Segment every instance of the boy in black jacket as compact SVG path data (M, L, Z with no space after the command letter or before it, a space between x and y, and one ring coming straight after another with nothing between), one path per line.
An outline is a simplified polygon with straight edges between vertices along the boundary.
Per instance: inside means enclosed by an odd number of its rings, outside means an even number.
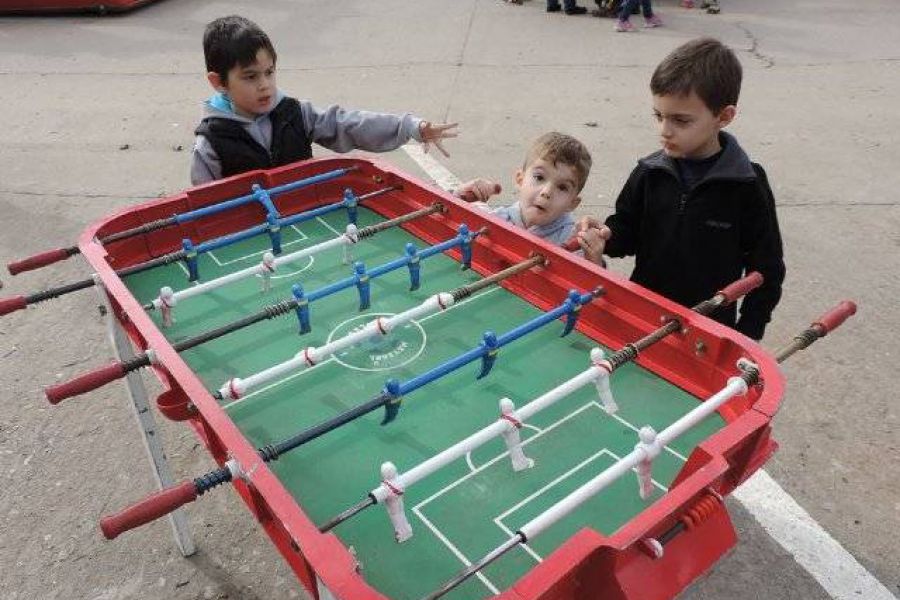
M606 241L604 253L613 257L633 255L637 258L631 280L688 307L712 296L715 292L749 272L760 271L766 282L742 301L739 319L733 305L714 313L713 318L759 341L780 297L785 268L773 194L761 165L751 162L734 137L721 130L734 120L743 71L735 54L717 40L706 37L686 43L667 56L655 70L650 84L662 150L639 160L617 200L615 213L602 226L596 219L584 218L579 225L582 235L598 236Z

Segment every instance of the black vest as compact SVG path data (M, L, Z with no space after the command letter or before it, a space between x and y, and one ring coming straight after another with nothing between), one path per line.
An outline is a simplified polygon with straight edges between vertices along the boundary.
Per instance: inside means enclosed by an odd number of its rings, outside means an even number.
M304 127L299 103L295 98L284 97L269 114L272 125L272 136L271 149L267 150L250 136L240 122L213 117L204 118L196 129L194 134L205 136L220 159L223 178L256 169L276 167L312 157L311 141Z

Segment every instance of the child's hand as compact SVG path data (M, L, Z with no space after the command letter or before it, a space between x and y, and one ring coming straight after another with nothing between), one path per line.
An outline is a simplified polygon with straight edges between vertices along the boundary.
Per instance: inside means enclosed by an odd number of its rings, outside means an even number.
M464 183L455 192L458 197L467 202L487 202L492 195L501 193L502 189L500 184L494 182L483 178L477 178Z
M579 220L576 229L576 234L580 247L584 252L585 258L603 266L604 262L602 256L604 252L606 242L611 238L612 232L607 226L594 217L584 217Z
M458 132L454 130L458 127L458 123L446 124L447 123L433 124L428 121L421 121L419 125L419 131L421 140L424 146L424 153L428 152L431 144L434 144L445 157L450 157L442 144L443 139L458 137Z

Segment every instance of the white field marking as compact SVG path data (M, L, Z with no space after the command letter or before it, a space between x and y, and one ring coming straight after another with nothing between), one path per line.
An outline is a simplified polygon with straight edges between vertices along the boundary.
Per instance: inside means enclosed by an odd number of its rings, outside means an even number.
M416 505L417 509L422 507L448 492L490 466L509 455L509 451L505 451L479 467L474 471L460 478L444 487ZM522 441L521 446L525 446L573 418L585 410L595 405L593 402L588 402L568 415L546 428L542 432Z
M341 236L345 234L345 232L340 232L334 228L329 224L321 217L316 217L316 220L326 228L335 234Z
M605 447L575 465L552 480L531 494L527 496L514 505L495 517L494 521L501 521L508 516L557 485L601 456L605 454L611 454Z
M637 433L639 432L639 428L615 414L609 416L611 416L617 420L625 426L630 429ZM687 458L669 446L663 447L669 452L678 458L683 462L687 462Z
M443 310L438 311L425 316L420 319L410 321L409 324L418 327L422 335L422 344L417 353L405 362L400 364L384 368L370 368L356 367L348 364L336 357L337 362L347 368L354 370L368 372L372 372L388 370L403 366L417 359L424 351L427 345L427 332L420 324L436 316L444 314L456 308L476 299L489 294L500 289L498 285L486 291L472 296ZM331 343L334 331L351 321L362 317L358 316L346 320L335 327L327 338L327 342ZM373 316L377 315L388 316L392 316L392 314L386 313L368 313L367 316Z
M427 334L423 327L416 320L411 320L403 325L417 327L422 337L421 345L414 355L408 358L403 362L397 364L384 367L373 367L369 368L356 366L342 360L339 355L332 354L331 358L344 367L352 370L364 372L377 372L390 370L404 366L414 361L423 353L427 343ZM385 313L368 313L350 318L340 323L334 327L326 340L326 345L332 343L334 334L337 330L349 323L356 320L366 319L364 327L380 316L393 317L397 313ZM355 332L357 330L349 330L343 337ZM351 349L347 348L340 354L344 354ZM384 337L389 337L393 331L391 331Z
M569 471L527 498L514 507L493 519L494 523L510 537L514 536L514 532L505 525L502 520L520 507L546 491L556 483L567 477L572 473L591 461L597 456L604 453L609 455L616 461L620 461L621 457L606 448L605 448L592 457L587 459ZM527 544L520 544L538 563L542 563L542 557ZM664 492L668 492L668 488L659 483L655 479L651 479L652 483ZM632 469L635 473L637 469Z
M471 561L443 535L441 531L435 526L419 511L418 507L412 509L414 513L451 552L467 567L472 565ZM480 570L475 574L489 590L495 595L500 593L500 590L488 580Z
M409 143L401 147L426 173L438 186L445 190L450 190L458 187L462 184L461 180L440 163L431 156L423 151L422 146L418 143Z
M857 600L861 597L873 600L896 600L898 599L835 540L785 491L761 468L757 473L733 492L733 496L748 510L766 531L810 573L834 600ZM424 154L418 146L406 145L402 149L441 187L447 189L459 186L460 180L442 165L429 156ZM819 547L823 543L827 549L820 552L811 550Z
M454 304L446 309L426 316L418 320L419 323L426 321L436 316L448 313L449 311L495 292L501 289L500 286L495 286L485 291L469 297L462 301Z
M836 600L897 600L895 596L833 538L786 492L764 470L760 470L733 492L733 496L741 502L773 539L790 552L796 561Z
M494 521L501 521L538 497L592 462L598 457L604 454L609 455L616 462L622 460L620 457L605 447L577 464L525 498L496 517ZM669 489L651 478L652 483L666 493ZM598 408L603 409L598 403ZM636 468L631 470L636 472Z
M576 465L518 503L493 519L494 523L512 537L513 533L507 529L501 520L548 490L603 454L607 454L615 460L621 460L618 456L606 448L604 448ZM413 510L421 519L425 520L422 508L427 504L446 493L470 478L508 456L509 452L505 451L479 467L475 468L471 460L470 453L465 454L471 472L451 483L416 505ZM581 413L588 408L594 407L601 411L601 417L607 414L600 403L596 401L590 401L575 410L521 443L523 447ZM523 545L524 549L538 562L542 562L542 558L529 546ZM667 488L654 480L650 481L665 492ZM429 523L429 527L437 533L437 528ZM446 540L445 536L441 535L442 540ZM449 541L444 542L451 546Z
M535 430L537 434L523 441L522 446L527 445L534 437L539 437L562 422L570 418L576 413L580 412L587 406L593 405L603 412L604 415L608 414L599 402L595 401L591 401L552 425L545 430L525 423L523 425L528 428ZM471 471L470 475L473 475L503 457L508 455L508 451L493 459L479 467L475 466L471 458L471 451L465 455L467 463ZM639 430L625 420L615 415L612 415L626 427L636 432ZM684 462L687 460L679 454L667 446L663 447ZM654 481L653 483L665 491L669 489ZM615 456L612 452L608 452L612 455Z
M244 396L229 403L223 405L223 409L227 410L235 405L245 401L252 397L262 393L270 389L283 384L305 373L308 373L320 367L333 361L333 357L329 357L329 358L308 368L288 376L251 392Z
M327 359L311 367L298 372L253 391L239 399L227 404L223 405L223 409L227 409L256 395L282 384L311 371L323 365L333 361L337 362L333 355ZM418 324L435 316L446 313L455 308L500 289L499 285L487 291L477 294L451 306L446 309L419 319Z
M533 550L529 544L525 543L519 543L520 547L533 557L537 563L544 562L542 558L537 552ZM507 538L511 538L516 534L502 523L502 522L495 518L494 523L509 537Z
M465 457L467 464L472 472L476 471L477 470L472 460L471 455L471 451L470 451L465 454Z
M471 457L471 450L465 454L466 461L471 471L476 471L477 469ZM523 423L523 428L527 428L535 431L539 433L543 433L543 429L536 426L530 425L527 423Z
M190 273L188 268L183 264L181 260L175 262L180 267L187 277L190 277ZM196 286L201 282L195 281L189 281L189 284Z
M276 275L272 275L269 277L273 280L283 279L285 278L292 277L308 270L314 265L315 261L315 257L310 255L310 256L305 257L307 260L307 264L293 271ZM260 274L256 274L257 279L263 276Z
M221 267L248 260L254 257L262 255L271 250L267 249L246 255L227 261L221 261L215 256L214 251L207 252L211 259L220 267ZM283 243L282 248L287 247L304 241L308 239L307 235L294 225L292 223L289 227L298 233L300 237L298 239Z
M661 484L651 477L651 483L657 487L665 493L669 491L669 488ZM611 451L607 451L617 462L622 460L622 457L616 454ZM636 467L631 469L634 473L638 473Z

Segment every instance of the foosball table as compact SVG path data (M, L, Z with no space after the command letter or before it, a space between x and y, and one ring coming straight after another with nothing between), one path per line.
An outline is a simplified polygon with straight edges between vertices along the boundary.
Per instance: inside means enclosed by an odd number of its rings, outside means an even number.
M749 274L693 308L681 307L589 262L567 248L552 246L384 163L360 158L327 158L244 174L122 211L88 227L76 246L50 251L9 265L14 275L81 253L96 272L88 279L42 292L0 300L0 316L90 286L100 290L113 326L132 342L117 361L45 390L50 402L90 402L89 391L149 368L163 385L156 402L159 413L191 426L221 467L174 484L101 521L101 532L109 539L170 513L230 482L304 586L317 599L383 598L636 599L673 598L736 544L736 535L722 499L762 466L778 446L769 433L785 387L778 363L831 331L856 310L846 301L816 320L775 355L706 316L761 284L759 274Z

